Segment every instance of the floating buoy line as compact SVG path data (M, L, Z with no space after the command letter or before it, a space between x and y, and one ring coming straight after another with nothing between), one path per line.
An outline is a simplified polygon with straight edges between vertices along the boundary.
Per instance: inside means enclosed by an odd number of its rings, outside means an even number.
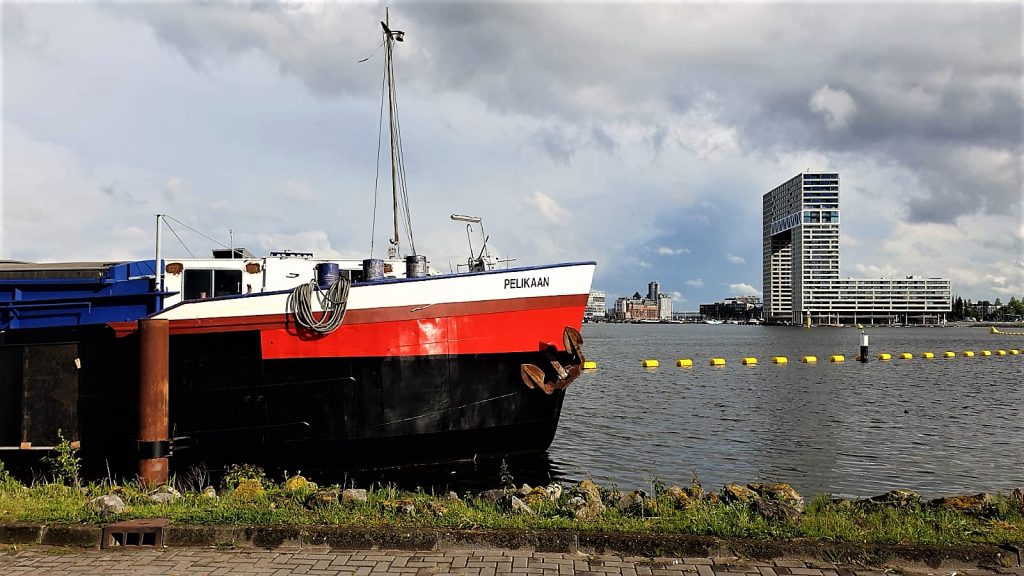
M901 360L911 360L918 359L929 360L939 358L949 359L982 357L1005 356L1021 356L1021 348L1012 349L981 350L977 353L972 350L965 350L959 353L955 351L945 351L938 355L930 350L918 353L902 352L897 355L885 352L876 355L877 360L884 362L891 361L895 357ZM695 364L693 358L681 358L676 360L675 365L681 368L693 368ZM660 360L648 358L641 360L641 367L651 369L660 367ZM727 359L722 357L713 357L708 360L707 364L712 367L722 367L727 365ZM745 366L759 366L758 357L746 356L740 359L739 363ZM827 356L830 363L834 364L845 363L846 357L841 354L835 354ZM785 356L771 356L771 363L777 365L788 365L789 359ZM813 355L806 355L799 358L802 364L818 364L818 357ZM592 370L598 368L595 361L586 361L584 369ZM855 359L862 362L867 361L858 354Z

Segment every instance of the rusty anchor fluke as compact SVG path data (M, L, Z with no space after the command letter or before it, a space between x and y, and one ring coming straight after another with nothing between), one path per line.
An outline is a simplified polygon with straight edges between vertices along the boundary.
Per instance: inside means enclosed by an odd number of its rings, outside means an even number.
M566 326L563 331L563 344L565 349L564 353L558 353L553 345L544 348L541 352L547 361L548 371L534 364L521 364L521 377L525 385L530 389L539 388L549 395L555 391L564 389L582 373L582 366L585 359L582 352L583 339L579 331L572 327Z

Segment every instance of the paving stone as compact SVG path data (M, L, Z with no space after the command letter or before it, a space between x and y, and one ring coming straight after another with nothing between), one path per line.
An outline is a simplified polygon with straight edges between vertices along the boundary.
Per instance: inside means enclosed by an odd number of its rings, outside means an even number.
M246 574L254 576L291 576L299 573L314 576L375 576L383 574L459 574L471 576L488 576L498 574L557 576L581 574L614 576L886 576L880 568L833 564L825 562L788 560L775 562L773 567L767 563L733 558L648 558L605 554L589 557L578 554L537 553L521 550L510 551L488 550L426 551L357 551L333 552L327 549L311 550L227 550L187 549L99 551L95 550L56 551L41 547L0 553L0 574L96 576L121 575L141 576ZM975 569L960 571L964 576L1024 576L1024 569L1014 568L997 571ZM949 574L946 570L922 570L907 570L906 575Z

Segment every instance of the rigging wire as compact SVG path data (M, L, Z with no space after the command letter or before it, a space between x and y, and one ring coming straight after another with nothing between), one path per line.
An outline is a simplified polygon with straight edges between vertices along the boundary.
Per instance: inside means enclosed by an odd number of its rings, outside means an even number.
M371 227L371 235L370 258L373 258L375 234L376 217L378 197L378 189L380 169L380 157L382 137L383 123L384 100L387 83L387 73L385 70L382 81L382 95L380 109L378 128L378 136L376 160L376 165L373 202L373 213Z
M360 63L366 62L372 58L380 49L382 47L383 47L386 41L382 42L368 57L357 61Z
M178 234L173 228L170 223L166 221L167 215L164 215L164 223L183 247L189 253L190 257L195 258L195 256Z
M207 235L184 222L172 216L164 214L165 221L166 223L166 219L172 220L183 226L191 231L216 244L224 248L232 249L231 247Z

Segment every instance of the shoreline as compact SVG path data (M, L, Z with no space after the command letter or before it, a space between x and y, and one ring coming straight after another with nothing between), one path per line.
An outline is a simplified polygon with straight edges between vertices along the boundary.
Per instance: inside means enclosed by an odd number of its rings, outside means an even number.
M585 480L575 485L513 486L462 495L401 492L391 485L361 489L332 486L322 488L297 475L275 484L256 467L237 467L219 488L195 484L183 493L168 485L149 489L136 482L124 485L43 483L24 486L9 477L0 478L0 551L43 546L83 549L161 549L165 548L382 550L441 551L481 548L581 555L612 554L639 557L730 557L766 561L790 558L875 565L897 562L928 566L978 566L1015 569L1021 567L1024 553L1024 487L1010 493L951 496L927 501L912 491L896 490L868 499L842 500L821 495L808 501L786 483L725 484L720 490L706 491L696 482L686 487L652 483L652 495L642 490L624 492Z

